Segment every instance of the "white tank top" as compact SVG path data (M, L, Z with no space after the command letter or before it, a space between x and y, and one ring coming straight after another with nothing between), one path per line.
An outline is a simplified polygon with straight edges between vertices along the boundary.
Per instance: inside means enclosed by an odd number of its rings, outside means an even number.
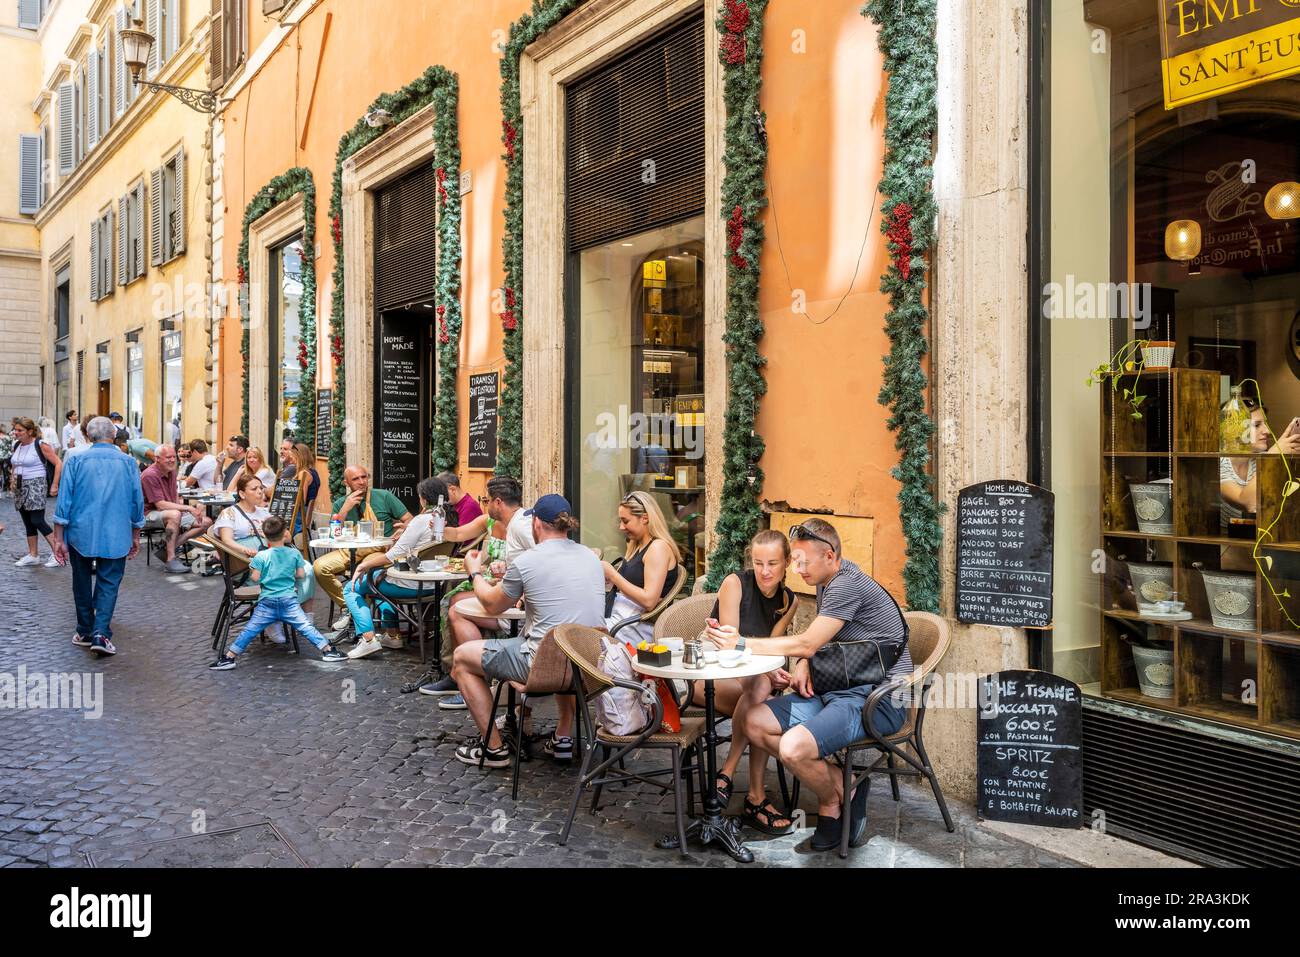
M37 441L32 441L30 444L16 446L12 456L12 466L16 474L25 480L39 478L43 480L46 476L45 466Z

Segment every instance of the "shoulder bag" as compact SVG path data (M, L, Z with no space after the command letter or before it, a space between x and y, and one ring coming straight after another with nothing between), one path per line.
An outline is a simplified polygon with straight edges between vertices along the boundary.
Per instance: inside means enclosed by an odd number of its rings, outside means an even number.
M903 625L902 640L890 640L871 638L849 641L832 640L816 652L808 661L814 693L819 695L866 686L877 686L883 683L888 672L901 657L909 637L909 626L896 601L882 586L895 605Z

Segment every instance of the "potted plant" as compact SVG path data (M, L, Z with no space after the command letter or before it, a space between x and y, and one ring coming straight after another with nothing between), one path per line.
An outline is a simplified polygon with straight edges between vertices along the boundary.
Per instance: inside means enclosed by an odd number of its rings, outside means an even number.
M1107 362L1100 365L1091 372L1085 384L1090 385L1109 383L1113 392L1122 392L1122 397L1130 406L1129 417L1139 420L1143 418L1141 410L1146 398L1139 390L1141 374L1146 366L1144 348L1149 344L1149 340L1135 340L1126 344ZM1131 387L1122 387L1121 378L1128 375L1134 376Z
M1142 358L1145 369L1167 369L1173 366L1176 343L1172 341L1153 340L1144 342L1142 346Z

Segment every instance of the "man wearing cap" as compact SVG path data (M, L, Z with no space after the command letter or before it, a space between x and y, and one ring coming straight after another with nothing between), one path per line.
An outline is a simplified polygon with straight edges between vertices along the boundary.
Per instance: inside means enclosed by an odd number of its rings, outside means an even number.
M568 537L579 525L563 495L545 495L526 513L532 517L532 531L536 546L517 556L499 583L490 584L481 576L487 560L482 551L470 551L464 562L476 595L488 617L499 615L525 598L527 612L522 637L473 641L457 646L453 661L453 677L483 738L457 748L456 757L463 763L493 768L508 767L511 759L496 727L491 724L492 700L489 679L526 684L538 644L552 629L561 624L577 624L595 628L603 627L605 579L602 563L591 550ZM544 749L557 760L572 760L574 705L570 697L558 697L559 721Z

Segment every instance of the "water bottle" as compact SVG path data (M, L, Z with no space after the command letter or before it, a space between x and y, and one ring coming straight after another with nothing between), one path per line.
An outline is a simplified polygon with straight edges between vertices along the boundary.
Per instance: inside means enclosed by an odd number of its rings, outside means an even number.
M435 543L442 543L444 540L444 535L446 524L446 515L443 496L440 495L437 503L432 513L432 526L433 536Z
M336 540L340 537L342 529L342 522L336 516L332 516L329 528L329 536L332 540Z

